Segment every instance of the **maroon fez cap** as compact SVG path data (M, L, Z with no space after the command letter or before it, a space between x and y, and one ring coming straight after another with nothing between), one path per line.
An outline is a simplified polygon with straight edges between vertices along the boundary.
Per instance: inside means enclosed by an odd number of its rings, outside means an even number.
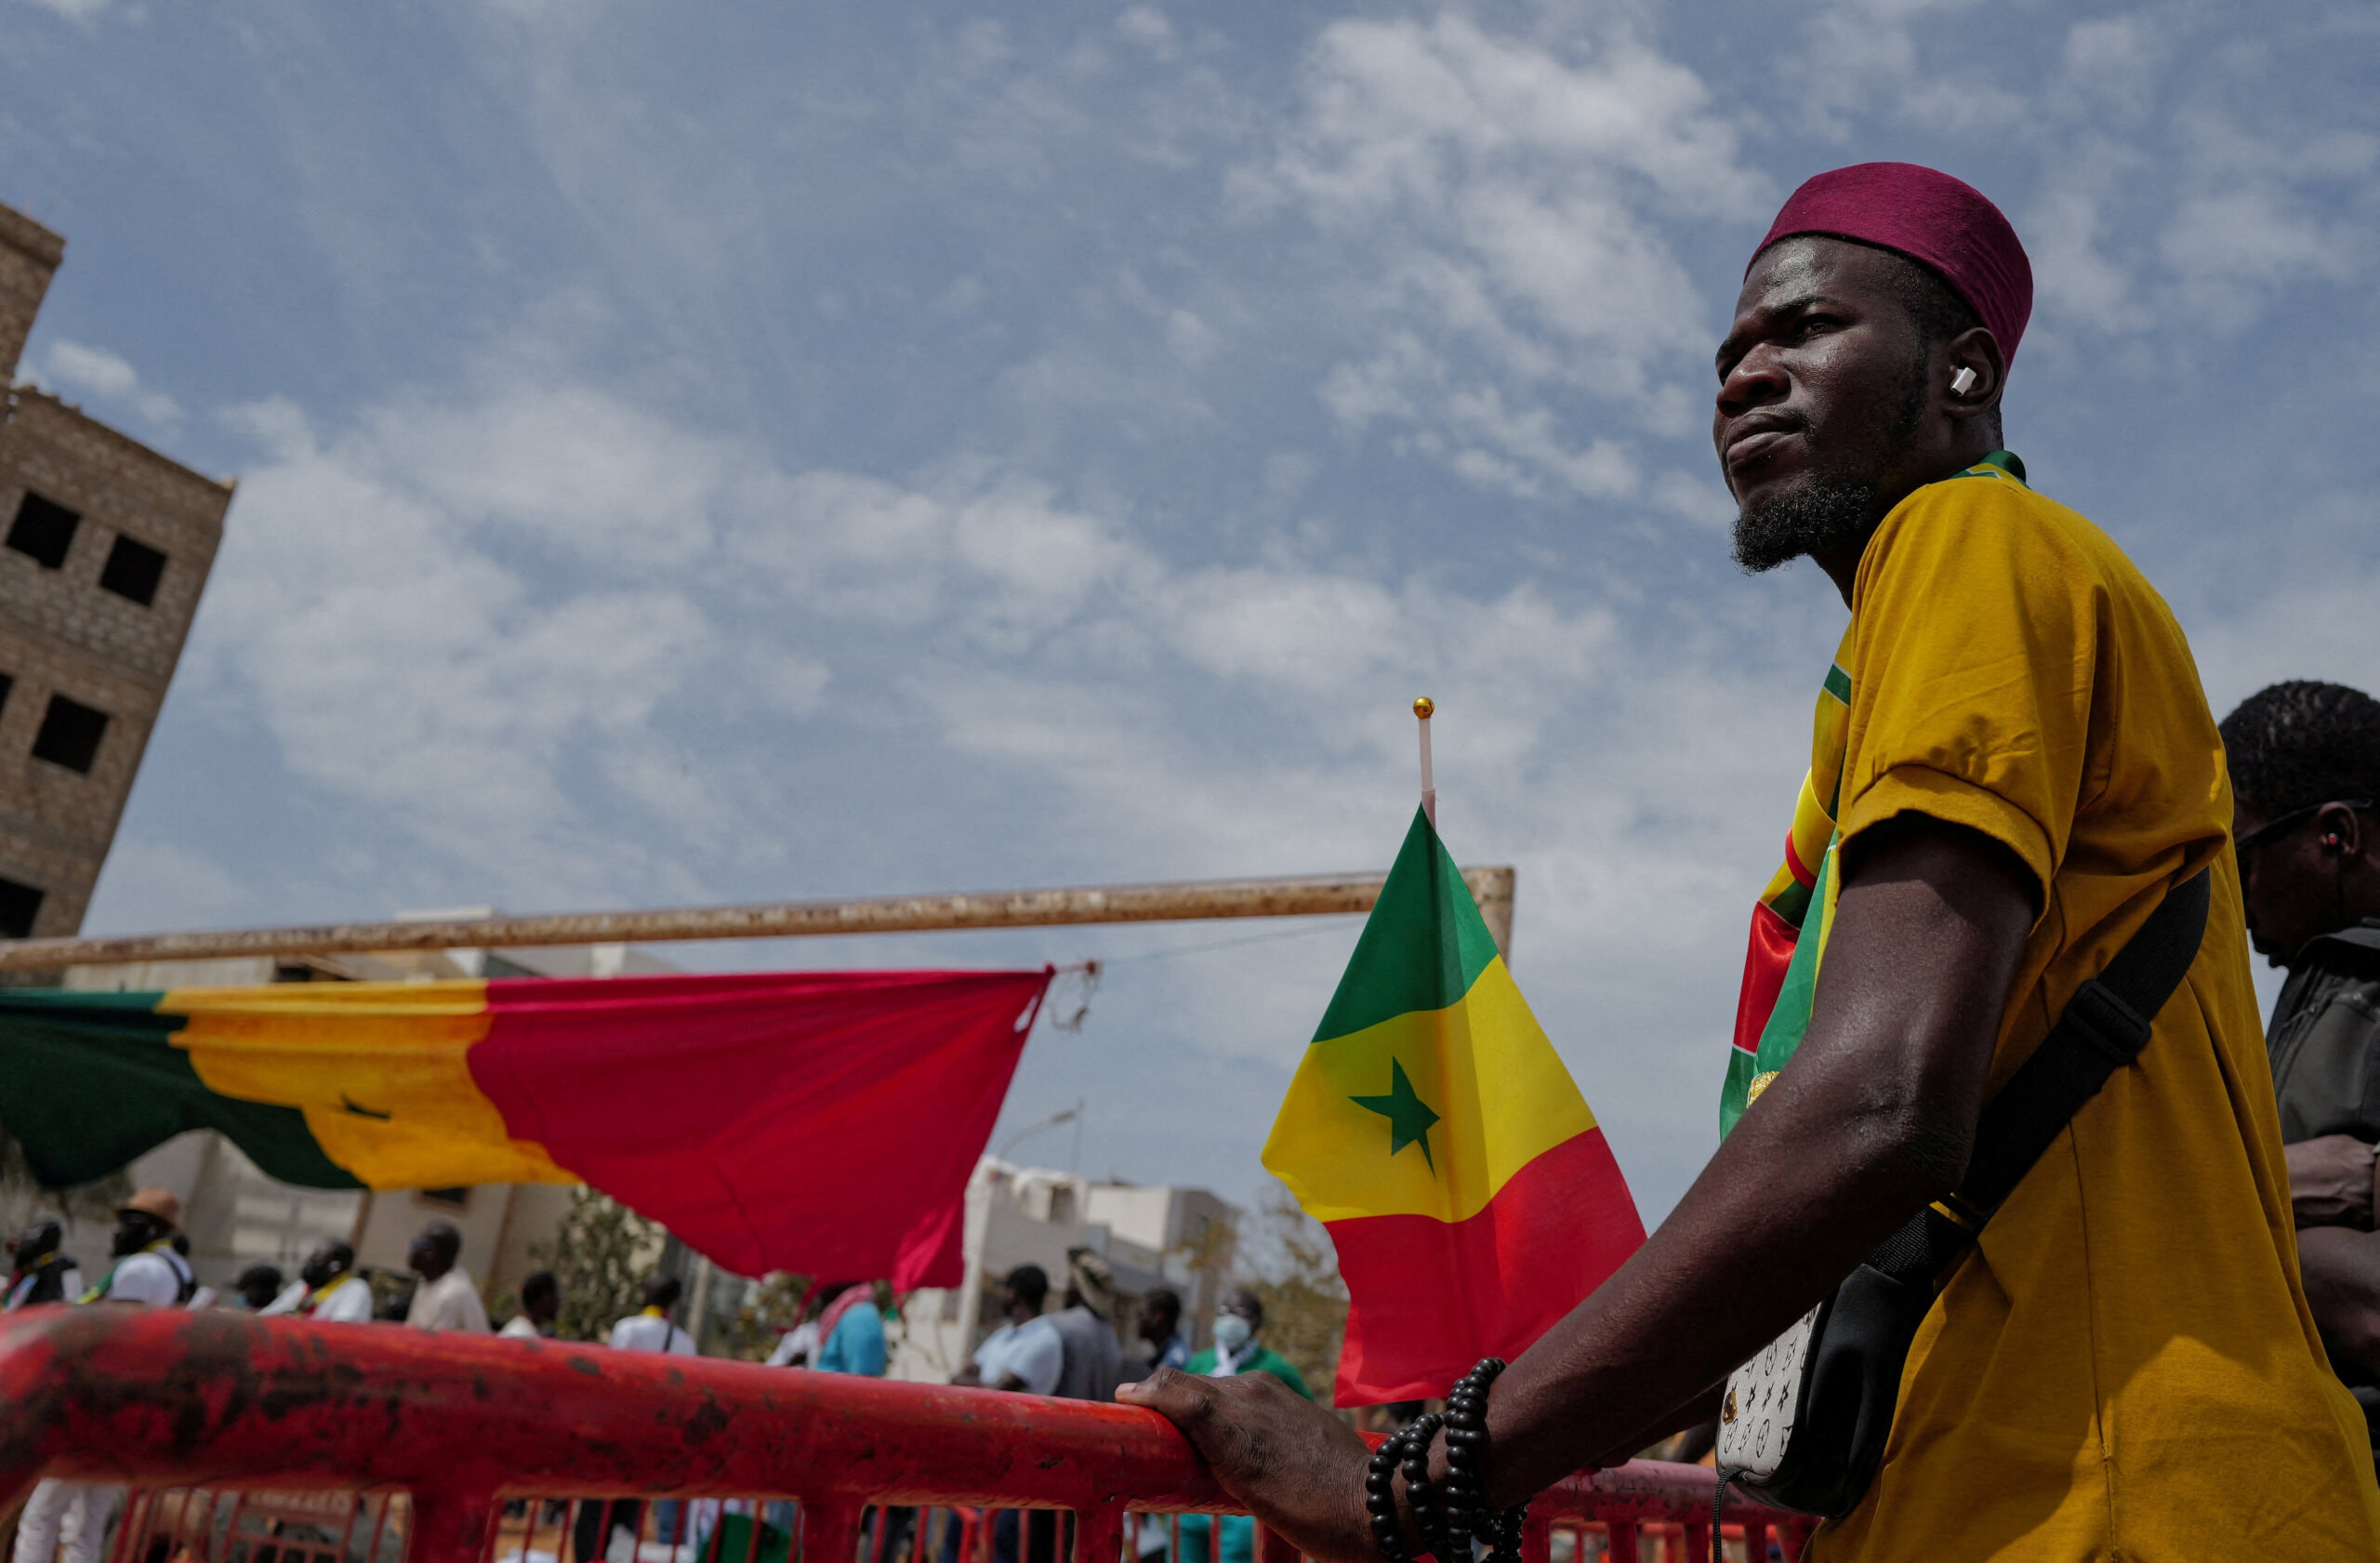
M2030 265L2016 232L1997 207L1971 186L1940 171L1907 163L1867 163L1819 174L1807 180L1788 199L1752 258L1783 238L1806 234L1833 236L1882 246L1917 259L1939 272L1973 309L2011 362L2029 320L2033 290Z

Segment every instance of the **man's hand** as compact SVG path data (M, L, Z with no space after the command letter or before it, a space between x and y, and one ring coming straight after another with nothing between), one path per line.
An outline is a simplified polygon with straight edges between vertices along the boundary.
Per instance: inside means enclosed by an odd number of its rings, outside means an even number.
M1157 1411L1176 1424L1212 1470L1220 1484L1261 1522L1312 1557L1329 1563L1361 1563L1374 1556L1363 1490L1369 1450L1360 1437L1330 1412L1299 1396L1267 1372L1251 1372L1216 1379L1168 1368L1139 1384L1120 1385L1117 1401Z
M2374 1227L2375 1146L2348 1134L2330 1134L2285 1146L2296 1226L2344 1226L2368 1231Z

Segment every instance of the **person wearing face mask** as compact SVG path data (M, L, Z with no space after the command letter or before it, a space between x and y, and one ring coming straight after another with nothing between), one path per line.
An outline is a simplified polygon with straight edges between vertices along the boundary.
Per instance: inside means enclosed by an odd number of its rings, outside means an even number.
M82 1304L179 1308L188 1304L198 1288L188 1263L173 1247L180 1212L179 1199L163 1188L143 1188L120 1204L111 1249L115 1262L100 1283L80 1295ZM63 1543L62 1563L99 1563L103 1537L126 1489L110 1483L43 1477L20 1512L12 1556L15 1563L52 1563Z
M1293 1364L1260 1341L1264 1309L1255 1294L1243 1288L1227 1293L1213 1327L1214 1347L1192 1356L1187 1370L1192 1374L1224 1378L1246 1372L1268 1372L1309 1401L1314 1396Z
M24 1233L10 1242L12 1271L4 1305L0 1305L7 1311L44 1304L73 1301L84 1292L84 1282L73 1259L61 1252L62 1225L56 1217L45 1216L34 1221Z
M252 1313L261 1315L268 1311L285 1312L290 1310L274 1306L285 1294L291 1298L292 1305L303 1297L306 1289L303 1283L285 1284L284 1274L276 1265L258 1263L245 1269L234 1283L233 1291L240 1306Z
M293 1311L319 1321L363 1324L371 1322L375 1314L370 1285L355 1272L353 1250L346 1241L327 1238L317 1244L299 1271L307 1291Z
M1185 1371L1195 1375L1221 1378L1253 1372L1269 1373L1306 1400L1315 1397L1294 1364L1260 1340L1264 1318L1262 1302L1250 1291L1241 1287L1226 1294L1212 1327L1214 1346L1191 1356ZM1254 1521L1247 1516L1224 1516L1212 1528L1220 1563L1254 1563ZM1210 1521L1208 1516L1183 1516L1181 1527L1183 1563L1209 1563Z

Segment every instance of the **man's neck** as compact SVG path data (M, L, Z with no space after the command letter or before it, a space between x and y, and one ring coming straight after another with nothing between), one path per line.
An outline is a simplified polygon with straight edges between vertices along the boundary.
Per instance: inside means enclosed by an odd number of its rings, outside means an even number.
M1881 490L1877 524L1919 489L1973 469L2003 446L1986 440L1982 445L1947 458L1956 464L1945 468L1931 464L1925 469L1928 474L1911 481L1905 478ZM1875 528L1871 526L1858 547L1814 553L1811 558L1835 584L1846 609L1852 606L1858 571L1868 541L1872 538Z

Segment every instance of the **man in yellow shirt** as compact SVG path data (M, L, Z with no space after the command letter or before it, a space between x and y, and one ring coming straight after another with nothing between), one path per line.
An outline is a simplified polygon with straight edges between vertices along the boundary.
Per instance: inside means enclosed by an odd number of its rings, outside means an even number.
M1488 1405L1487 1496L1500 1505L1712 1412L1724 1376L1799 1319L1904 1222L1959 1185L1983 1106L2172 889L2207 869L2213 898L2203 943L2141 1053L2083 1105L1942 1280L1905 1367L1889 1443L1860 1503L1814 1544L1819 1559L2324 1557L2380 1555L2380 1505L2356 1407L2328 1372L2299 1281L2285 1170L2248 968L2222 749L2185 641L2162 601L2103 532L2026 484L2023 465L2002 448L1999 401L2030 306L2030 270L2006 219L1976 191L1931 169L1870 164L1820 176L1797 192L1753 258L1718 360L1713 440L1739 509L1737 557L1750 570L1811 557L1837 585L1852 618L1822 684L1810 767L1779 873L1756 911L1720 1151L1645 1248L1498 1379ZM1173 1416L1251 1509L1316 1557L1373 1558L1357 1442L1262 1379L1205 1381L1161 1373L1118 1396ZM1391 1486L1413 1542L1401 1476Z

